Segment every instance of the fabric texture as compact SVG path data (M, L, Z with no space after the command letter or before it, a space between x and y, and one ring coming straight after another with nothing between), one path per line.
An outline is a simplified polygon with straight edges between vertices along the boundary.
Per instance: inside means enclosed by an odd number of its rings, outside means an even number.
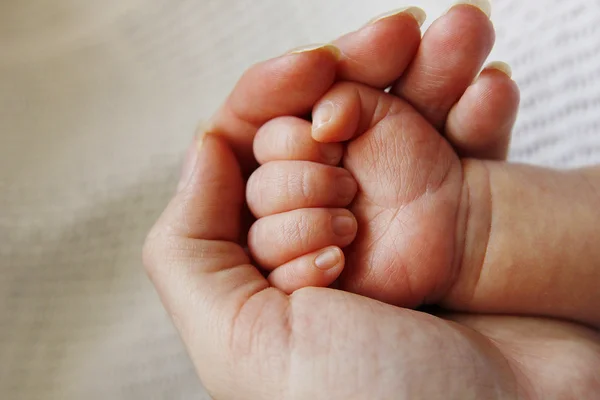
M374 15L401 6L393 1L321 0L108 0L97 2L70 0L0 1L0 272L0 399L208 399L172 326L142 268L140 252L144 237L174 191L182 155L199 121L210 116L248 65L302 44L325 41L359 26ZM495 0L493 20L497 29L497 46L492 58L509 62L523 91L522 105L511 154L512 160L562 168L600 163L600 0ZM415 0L430 13L428 23L450 5L450 0Z

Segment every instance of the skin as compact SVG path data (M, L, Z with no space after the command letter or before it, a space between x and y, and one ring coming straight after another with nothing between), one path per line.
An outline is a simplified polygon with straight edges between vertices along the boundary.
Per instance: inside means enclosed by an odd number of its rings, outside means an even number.
M248 180L247 199L250 210L259 219L250 230L248 244L254 258L263 270L274 271L280 265L302 256L304 262L294 261L294 270L286 264L287 273L275 272L270 274L269 281L279 288L296 288L308 286L328 286L338 277L329 270L320 271L313 262L321 249L327 246L344 247L355 238L356 233L338 236L329 221L331 212L338 214L344 212L339 208L349 206L358 192L358 202L364 195L380 189L374 187L357 189L357 185L349 181L346 169L334 168L340 161L343 149L332 143L353 139L359 129L365 130L368 117L363 116L360 98L351 90L335 94L332 89L313 108L313 126L303 119L286 116L269 121L259 129L254 142L255 157L263 165ZM445 137L459 155L471 155L478 158L505 159L510 139L510 131L515 121L519 102L519 89L506 73L494 68L487 68L476 78L477 73L492 48L495 34L488 17L477 8L467 5L458 5L432 24L411 63L401 62L406 69L394 85L394 90L406 88L406 102L431 107L429 112L420 112L429 124L446 126ZM362 220L356 225L361 231L349 255L350 266L342 278L342 288L394 304L414 307L425 301L433 302L441 289L431 286L447 284L451 270L446 260L421 260L406 268L389 252L381 249L395 247L384 241L371 252L360 250L360 246L368 241L368 231L375 235L385 230L380 221L370 225L365 222L379 210L364 211L365 206L353 204ZM397 165L377 165L372 177L362 176L363 181L375 182L388 171L396 171ZM359 31L359 39L370 31L399 22L387 19ZM415 271L428 274L430 278L414 277L418 287L411 293L413 284L400 275L410 276ZM366 169L367 159L360 159L350 172L355 175ZM373 264L369 259L370 254L388 254L389 260ZM392 176L389 182L382 183L383 190L404 184ZM375 100L370 104L388 110L390 102ZM431 226L422 230L421 237L429 236L438 230ZM353 265L373 265L372 269L365 270ZM361 149L354 154L366 154L373 149ZM441 277L430 264L445 272ZM345 164L358 158L345 156ZM339 272L341 260L332 267ZM337 42L347 43L347 35ZM397 211L384 207L391 215ZM437 71L434 80L430 75L432 71ZM428 154L429 159L436 159L436 155ZM432 281L432 275L438 277L438 282ZM392 229L388 238L398 230ZM320 141L310 140L310 135ZM440 123L440 116L447 122ZM355 261L364 255L366 259Z
M251 263L242 246L246 231L243 211L245 185L243 177L253 173L252 141L259 127L271 119L288 115L301 116L330 89L329 69L336 61L328 51L317 50L287 56L255 66L240 82L223 107L210 122L211 134L203 137L201 149L192 146L177 193L151 231L144 246L144 264L164 304L178 329L205 386L215 399L259 399L444 398L534 398L545 399L596 398L600 392L597 372L600 367L599 337L596 331L571 323L548 319L468 314L431 315L399 308L359 296L331 289L300 289L290 296L273 287ZM280 101L285 92L274 88L294 88L297 75L308 74L325 82L321 85L295 87L303 93L290 103ZM244 109L244 99L250 99L258 115ZM384 51L379 62L385 64L388 60ZM261 81L273 83L273 75L278 85L262 85ZM359 69L353 80L362 83ZM390 36L383 35L372 40L386 40Z
M237 240L242 231L241 218L244 185L240 166L227 142L208 134L204 139L192 171L149 235L144 250L144 261L148 272L183 339L204 385L215 399L238 399L242 393L245 399L343 399L354 398L407 399L421 397L435 399L500 399L513 398L546 399L595 398L600 392L597 372L600 367L600 336L594 331L572 323L534 318L505 317L467 314L438 317L389 305L371 299L332 289L307 288L288 295L273 287L252 264Z
M441 304L453 310L489 313L506 313L540 315L570 319L598 327L600 323L600 293L596 289L600 283L600 251L596 245L600 232L594 217L599 203L600 175L598 167L562 172L508 163L460 158L444 138L415 110L403 100L363 85L339 82L315 107L328 101L337 104L339 118L345 118L345 110L359 110L354 124L338 124L332 119L332 129L353 130L356 138L349 143L343 161L344 166L356 179L359 189L349 209L358 221L358 235L346 252L346 267L341 277L340 288L391 304L412 308L429 303ZM250 244L257 261L267 260L273 267L290 255L294 258L301 255L304 246L322 247L322 237L314 241L312 231L308 229L290 238L285 232L276 239L283 243L275 260L264 250L273 234L251 236ZM330 219L327 213L309 207L324 206L318 196L303 196L312 190L305 188L289 195L306 208L261 219L254 225L266 230L276 217L273 227L278 227L291 215L302 212L306 220L323 224ZM280 189L275 182L283 182L297 162L270 163L280 174L261 189L261 198L269 198ZM319 178L303 179L307 186ZM297 167L292 173L306 173Z

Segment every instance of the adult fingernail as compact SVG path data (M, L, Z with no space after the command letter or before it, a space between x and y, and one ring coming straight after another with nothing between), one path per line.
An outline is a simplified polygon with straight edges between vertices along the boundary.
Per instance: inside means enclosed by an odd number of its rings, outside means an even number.
M345 176L337 180L336 184L338 195L341 199L344 199L350 201L354 198L357 189L357 185L354 179L350 177Z
M458 6L467 5L475 7L482 11L490 19L492 11L492 6L490 0L460 0L453 5L450 10Z
M334 115L335 111L335 107L333 103L329 101L327 101L318 106L312 117L313 121L312 124L312 128L313 132L314 132L322 128L331 121Z
M346 237L355 234L356 230L356 222L354 218L347 216L335 216L332 220L332 228L335 235L342 237Z
M188 186L193 176L197 161L198 157L198 153L200 152L204 138L206 134L206 129L203 125L198 129L193 145L191 145L186 154L185 160L182 169L180 180L178 184L177 191L181 191Z
M500 61L493 61L495 62L491 62L484 67L484 70L494 69L504 73L505 74L510 78L512 78L512 69L507 63Z
M339 59L341 55L341 50L337 47L331 44L313 44L309 45L300 47L290 50L287 54L301 54L309 52L324 51L330 52L336 59Z
M422 9L418 7L411 6L398 9L384 13L376 17L369 21L367 25L373 24L385 19L402 14L405 14L414 18L420 27L423 25L427 17L426 12Z
M317 256L314 261L316 267L322 270L328 270L333 268L337 266L340 262L342 258L341 252L340 248L332 247L327 249Z

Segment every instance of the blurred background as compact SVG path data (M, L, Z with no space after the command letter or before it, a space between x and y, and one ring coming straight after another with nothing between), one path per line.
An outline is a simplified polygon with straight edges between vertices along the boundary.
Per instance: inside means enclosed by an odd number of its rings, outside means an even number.
M181 158L200 119L210 116L248 65L300 45L327 41L349 30L355 30L376 14L406 5L388 0L114 0L92 1L70 0L0 0L0 399L36 399L207 399L179 340L142 269L140 255L145 234L164 207L176 185ZM512 160L564 168L600 162L600 0L495 0L493 18L497 31L497 46L491 59L508 61L524 94L511 156ZM430 14L426 26L451 4L451 0L414 0Z

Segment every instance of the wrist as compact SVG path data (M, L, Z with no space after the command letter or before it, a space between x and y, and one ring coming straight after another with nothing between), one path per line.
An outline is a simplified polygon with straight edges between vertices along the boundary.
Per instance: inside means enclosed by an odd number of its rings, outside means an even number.
M598 223L600 216L600 168L570 171L559 171L529 166L490 161L464 160L464 189L461 201L462 219L458 224L464 231L462 242L457 243L461 256L457 263L455 278L441 303L444 307L459 311L487 313L503 313L548 316L574 320L597 326L600 322L597 306L600 302L600 292L596 289L600 283L600 229Z
M442 303L450 308L454 308L453 305L460 305L461 308L471 303L480 279L492 231L492 194L489 169L486 161L471 159L461 159L463 170L463 185L457 218L456 245L452 282L442 299Z

